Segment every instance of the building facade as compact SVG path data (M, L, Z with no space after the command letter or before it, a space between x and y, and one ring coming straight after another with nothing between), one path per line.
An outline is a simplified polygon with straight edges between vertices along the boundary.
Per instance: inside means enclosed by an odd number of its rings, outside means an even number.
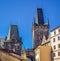
M33 41L33 48L35 48L40 45L41 45L43 37L43 34L46 38L47 40L48 36L49 26L49 22L47 23L44 22L43 12L42 8L37 8L36 21L34 20L33 24L32 25L32 29Z
M52 50L52 61L60 61L60 26L57 27L50 32L50 37L51 35L50 39Z
M51 61L51 47L49 46L38 46L35 50L35 61Z
M8 35L6 39L5 40L4 44L5 48L11 50L16 53L19 54L21 54L22 44L22 40L20 36L19 37L18 26L16 25L11 25L9 29Z

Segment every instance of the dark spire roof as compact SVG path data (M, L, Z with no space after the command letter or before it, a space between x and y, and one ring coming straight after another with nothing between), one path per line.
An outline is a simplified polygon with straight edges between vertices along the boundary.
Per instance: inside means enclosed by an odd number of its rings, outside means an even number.
M42 8L37 8L37 12L36 23L40 25L43 25L44 24L44 20Z
M8 34L7 40L9 40L13 38L14 38L18 39L19 37L18 26L16 25L10 25L9 31Z

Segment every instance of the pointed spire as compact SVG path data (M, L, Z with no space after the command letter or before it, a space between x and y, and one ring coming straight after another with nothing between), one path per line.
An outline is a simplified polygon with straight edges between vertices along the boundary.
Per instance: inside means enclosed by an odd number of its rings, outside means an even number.
M37 10L36 21L37 24L42 25L44 24L44 19L43 12L42 8L37 8Z

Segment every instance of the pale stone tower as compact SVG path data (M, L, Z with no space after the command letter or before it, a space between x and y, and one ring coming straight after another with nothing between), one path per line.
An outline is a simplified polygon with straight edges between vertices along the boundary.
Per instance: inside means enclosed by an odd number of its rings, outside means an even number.
M33 24L32 25L32 29L33 41L33 48L35 48L40 45L41 45L42 40L43 38L43 34L46 38L47 40L48 36L49 26L49 21L48 23L44 23L44 20L42 8L37 8L36 21L34 20Z

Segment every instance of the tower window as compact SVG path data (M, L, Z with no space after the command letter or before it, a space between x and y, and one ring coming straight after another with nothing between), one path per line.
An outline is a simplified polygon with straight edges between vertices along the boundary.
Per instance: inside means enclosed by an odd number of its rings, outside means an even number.
M20 46L17 46L17 49L20 49Z

